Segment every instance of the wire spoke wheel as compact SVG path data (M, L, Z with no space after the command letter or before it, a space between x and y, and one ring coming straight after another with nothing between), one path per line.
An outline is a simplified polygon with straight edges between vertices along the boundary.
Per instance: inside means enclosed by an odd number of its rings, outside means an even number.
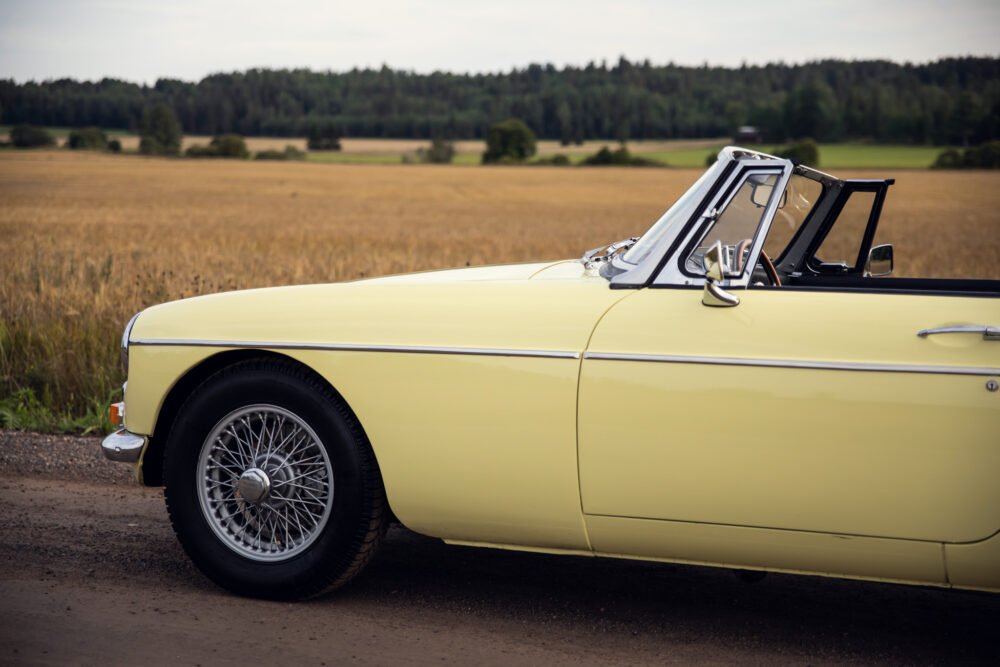
M228 414L219 421L204 440L196 470L199 502L204 518L224 544L241 556L258 561L282 561L290 559L307 549L322 532L330 517L334 499L334 477L330 458L315 431L301 418L287 409L269 404L257 404L241 408Z
M237 594L268 599L304 599L340 588L355 578L375 556L387 528L387 502L379 468L366 434L341 397L320 376L290 360L255 358L234 362L206 378L187 396L168 432L163 461L164 496L171 522L181 544L193 563L213 582Z

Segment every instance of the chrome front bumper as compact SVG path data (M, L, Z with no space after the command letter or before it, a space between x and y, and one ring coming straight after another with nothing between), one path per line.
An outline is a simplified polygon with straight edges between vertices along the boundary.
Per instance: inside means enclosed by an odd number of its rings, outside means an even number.
M134 434L121 429L109 435L102 441L101 448L106 458L113 461L131 463L138 463L146 440L144 436Z

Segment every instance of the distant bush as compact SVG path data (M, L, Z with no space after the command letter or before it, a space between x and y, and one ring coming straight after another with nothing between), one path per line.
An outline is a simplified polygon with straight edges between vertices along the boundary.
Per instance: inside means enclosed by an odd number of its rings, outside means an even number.
M521 165L525 164L525 161L511 156L502 156L495 162L492 164L501 165Z
M626 162L628 153L627 149L622 147L612 152L607 146L603 146L600 150L593 154L584 158L580 164L584 166L604 166Z
M139 152L146 155L178 155L180 151L182 135L181 127L172 109L165 104L161 103L146 109L144 113L141 126Z
M940 152L932 166L933 169L958 169L963 167L962 160L962 153L958 150L954 148L949 148Z
M430 148L419 148L417 151L417 159L421 162L435 164L448 164L452 162L455 154L454 144L450 141L443 139L437 138L432 140Z
M284 150L270 150L258 151L254 156L254 160L270 160L287 161L304 160L306 157L306 153L291 145L287 145Z
M979 146L966 149L963 161L978 168L987 169L995 169L1000 168L1000 141L990 141Z
M210 143L210 148L214 150L219 157L245 159L249 157L249 153L244 138L237 134L222 134L214 137Z
M94 127L87 127L85 128L71 130L65 143L66 147L76 150L105 150L108 144L108 140L105 134L100 128Z
M340 127L332 121L325 121L321 122L315 122L309 125L307 131L307 146L309 150L337 151L341 150L341 145L340 140L342 136L342 131Z
M219 157L212 148L203 144L195 144L188 147L184 152L185 157L192 158L212 158Z
M194 145L185 150L185 156L191 158L227 158L244 159L250 156L243 137L236 134L225 134L214 137L208 146L202 145Z
M547 166L570 166L572 163L568 156L561 154L557 154L549 156L543 157L536 160L531 163L532 165Z
M596 153L585 158L580 164L583 166L633 166L637 167L654 166L662 166L662 163L638 156L632 155L626 147L624 145L613 151L606 146L604 146Z
M932 166L935 169L1000 169L1000 141L992 141L981 145L967 148L962 152L952 148L946 149L940 153Z
M114 153L120 153L122 150L122 145L119 139L113 138L108 141L107 146L107 151Z
M11 144L16 148L31 148L55 145L55 139L45 128L36 126L21 124L13 127L9 133Z
M795 163L813 167L818 167L820 164L819 149L817 143L812 139L804 139L786 145L777 147L773 149L772 153L777 156L792 160Z
M534 155L536 151L536 137L530 128L521 120L514 118L497 123L490 127L487 136L487 149L482 156L482 164L513 164L520 163Z

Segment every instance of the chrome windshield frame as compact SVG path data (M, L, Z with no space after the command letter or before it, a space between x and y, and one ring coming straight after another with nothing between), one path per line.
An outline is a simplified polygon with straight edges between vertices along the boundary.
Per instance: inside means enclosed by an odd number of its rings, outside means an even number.
M705 286L704 275L696 275L685 270L686 255L699 240L704 237L715 222L715 214L724 211L744 181L754 175L778 175L778 180L774 187L775 196L771 197L765 208L751 244L743 270L739 276L726 276L719 286L730 288L746 287L750 283L751 277L781 199L780 193L784 192L793 169L790 160L774 159L741 164L738 169L732 171L729 179L717 196L704 210L698 224L693 227L654 281L653 285L690 285Z
M664 213L639 239L636 245L641 244L644 238L655 230L672 211L677 203L691 194L697 202L692 215L682 218L669 221L669 225L660 236L652 247L639 262L635 263L625 260L626 252L613 256L608 264L611 286L618 288L643 287L649 284L663 265L664 257L675 243L678 237L700 213L714 189L732 167L733 160L725 148L719 155L719 159L708 170L716 169L718 175L715 179L702 182L702 176L676 201L672 203Z
M790 160L742 148L730 146L719 151L717 162L713 167L719 170L716 180L698 184L703 192L695 193L702 200L688 220L675 220L648 254L637 264L628 263L621 255L614 256L610 263L611 270L610 283L613 288L637 288L649 286L665 287L674 286L704 286L704 277L692 277L683 271L683 254L694 238L700 238L706 228L714 219L713 213L730 197L733 186L744 178L748 171L766 170L772 172L781 171L776 192L783 192L795 167ZM749 282L781 197L773 197L767 207L748 256L747 267L739 278L727 278L721 285L728 287L746 287Z

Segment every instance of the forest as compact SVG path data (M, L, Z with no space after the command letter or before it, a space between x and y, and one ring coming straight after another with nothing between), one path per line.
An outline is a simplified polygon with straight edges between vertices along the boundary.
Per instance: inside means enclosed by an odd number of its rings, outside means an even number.
M756 126L767 143L808 136L823 142L866 140L881 143L970 145L1000 138L1000 58L948 58L924 64L828 60L796 65L778 64L733 68L660 65L642 62L591 63L583 67L535 65L500 73L459 74L439 72L424 74L392 69L355 69L347 72L255 69L244 72L211 74L196 83L164 78L149 86L108 78L96 82L67 79L21 83L0 79L0 123L136 130L147 107L162 102L173 108L185 133L207 135L234 133L250 136L303 136L318 124L336 123L347 137L483 139L491 124L509 117L520 118L541 138L571 143L589 139L636 140L732 136L740 126Z

